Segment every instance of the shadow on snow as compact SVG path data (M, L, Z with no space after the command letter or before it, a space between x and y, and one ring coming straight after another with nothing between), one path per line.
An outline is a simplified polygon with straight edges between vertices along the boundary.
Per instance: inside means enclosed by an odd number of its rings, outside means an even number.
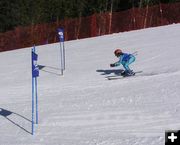
M48 66L42 65L38 65L39 69L40 70L45 72L48 73L56 75L62 75L57 72L61 70L60 69L55 67Z
M104 69L106 70L100 69L102 70L98 69L100 70L96 70L96 72L100 72L102 76L103 75L111 75L109 74L119 75L125 70L121 69Z
M19 114L5 109L1 108L0 109L0 115L7 119L9 121L13 124L15 125L26 132L30 134L32 134L32 133L23 127L15 121L8 116L16 115L14 116L19 117L20 117L20 118L29 122L32 123L32 121L23 116Z

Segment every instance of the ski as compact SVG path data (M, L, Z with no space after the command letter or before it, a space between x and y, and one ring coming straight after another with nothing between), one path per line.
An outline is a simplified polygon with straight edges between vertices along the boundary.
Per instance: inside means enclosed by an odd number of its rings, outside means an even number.
M111 76L105 77L109 80L111 80L122 79L131 77L135 77L136 75L136 74L144 72L142 71L137 71L136 70L135 75L126 76L120 75Z

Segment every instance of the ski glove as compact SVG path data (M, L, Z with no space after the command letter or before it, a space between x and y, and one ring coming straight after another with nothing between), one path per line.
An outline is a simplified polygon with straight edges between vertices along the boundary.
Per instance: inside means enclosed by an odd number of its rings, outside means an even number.
M110 64L110 67L115 67L115 64Z

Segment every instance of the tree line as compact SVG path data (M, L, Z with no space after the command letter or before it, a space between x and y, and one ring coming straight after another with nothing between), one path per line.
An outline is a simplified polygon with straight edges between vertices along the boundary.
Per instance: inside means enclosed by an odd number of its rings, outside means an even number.
M46 23L53 22L64 19L69 18L74 18L91 15L95 13L102 13L110 11L112 12L121 11L129 9L133 7L140 7L138 8L144 7L148 5L149 6L161 3L168 3L179 2L180 0L0 0L0 33L5 32L9 30L11 30L18 26L25 26L32 25L40 23Z

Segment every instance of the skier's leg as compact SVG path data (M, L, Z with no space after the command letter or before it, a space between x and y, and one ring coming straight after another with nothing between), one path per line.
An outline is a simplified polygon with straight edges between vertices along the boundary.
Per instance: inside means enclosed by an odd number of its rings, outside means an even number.
M135 57L133 56L125 63L123 64L125 65L123 65L127 74L132 75L130 74L134 74L134 73L129 67L129 65L135 61Z
M134 62L135 61L135 57L133 56L131 56L128 62L128 65Z

